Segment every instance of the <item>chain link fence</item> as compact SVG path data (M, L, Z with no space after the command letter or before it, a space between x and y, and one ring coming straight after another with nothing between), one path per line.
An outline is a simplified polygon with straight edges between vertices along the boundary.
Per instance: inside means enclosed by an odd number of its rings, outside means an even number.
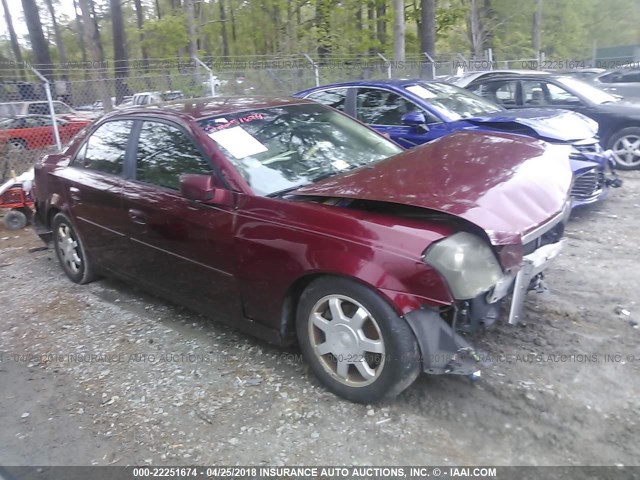
M19 71L15 65L0 65L0 148L2 152L0 167L0 183L29 169L43 155L56 151L93 120L111 110L168 101L179 98L192 98L208 96L289 95L300 90L323 84L360 79L424 78L441 78L470 70L485 70L511 68L535 68L541 65L540 58L493 61L490 52L486 56L468 59L460 54L445 54L432 58L425 54L409 55L403 62L394 62L379 54L318 58L307 55L275 56L253 56L224 58L130 60L125 71L121 65L117 70L110 61L97 65L89 62L39 67L24 65ZM56 80L48 83L41 72L52 73ZM16 78L21 69L21 78ZM118 79L115 71L121 72Z

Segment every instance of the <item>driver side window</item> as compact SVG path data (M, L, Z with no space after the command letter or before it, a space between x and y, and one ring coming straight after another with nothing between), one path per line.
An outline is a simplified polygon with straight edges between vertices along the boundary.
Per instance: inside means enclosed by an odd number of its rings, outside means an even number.
M139 137L136 158L136 179L143 182L172 189L179 190L179 176L185 174L193 174L212 175L212 170L208 162L185 133L177 127L158 122L145 121L142 126Z

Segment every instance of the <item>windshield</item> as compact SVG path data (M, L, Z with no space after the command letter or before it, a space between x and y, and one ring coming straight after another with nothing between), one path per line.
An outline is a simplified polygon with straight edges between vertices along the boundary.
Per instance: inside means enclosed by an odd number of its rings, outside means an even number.
M406 90L428 102L431 106L443 115L447 116L451 120L456 120L489 114L498 112L503 110L503 108L481 97L475 95L465 90L455 86L443 83L421 83L405 87Z
M202 127L217 144L252 188L256 194L265 196L306 184L383 159L401 152L401 148L377 133L332 109L315 104L281 106L208 118L199 122Z
M556 79L565 86L572 89L592 102L596 104L610 103L618 101L615 97L604 91L588 83L576 78L567 76L563 76Z

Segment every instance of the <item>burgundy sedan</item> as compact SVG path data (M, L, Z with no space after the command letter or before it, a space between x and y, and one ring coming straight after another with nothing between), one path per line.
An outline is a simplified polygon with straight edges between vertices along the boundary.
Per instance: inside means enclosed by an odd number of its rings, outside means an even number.
M64 272L75 283L86 283L101 275L115 275L280 346L297 341L313 372L331 391L355 402L370 402L396 395L410 385L421 371L433 374L478 374L478 357L462 335L495 322L503 302L509 301L508 322L517 323L526 291L541 286L543 269L561 248L571 176L565 153L544 142L504 133L457 133L407 152L378 133L333 109L300 99L217 99L179 100L164 105L113 112L97 121L62 154L47 156L35 169L35 189L38 231L45 240L52 240Z

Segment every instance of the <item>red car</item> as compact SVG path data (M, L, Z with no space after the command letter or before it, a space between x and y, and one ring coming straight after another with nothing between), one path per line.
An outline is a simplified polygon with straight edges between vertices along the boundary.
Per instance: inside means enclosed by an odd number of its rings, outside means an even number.
M41 238L52 241L65 274L76 283L86 283L101 275L116 275L280 346L297 341L313 371L331 391L355 402L371 402L400 393L422 372L472 375L478 371L477 355L461 335L496 321L502 301L511 294L509 322L517 322L526 290L540 285L543 270L560 249L572 173L565 155L544 142L504 133L457 133L409 151L336 110L301 99L214 99L183 100L158 106L117 111L103 117L60 154L47 156L35 169L36 220Z
M53 126L50 116L38 115L27 115L4 119L0 121L0 145L13 150L36 149L45 147L56 144ZM57 118L57 122L60 139L63 144L69 142L75 135L89 124L91 120L79 117L67 116L65 119Z

